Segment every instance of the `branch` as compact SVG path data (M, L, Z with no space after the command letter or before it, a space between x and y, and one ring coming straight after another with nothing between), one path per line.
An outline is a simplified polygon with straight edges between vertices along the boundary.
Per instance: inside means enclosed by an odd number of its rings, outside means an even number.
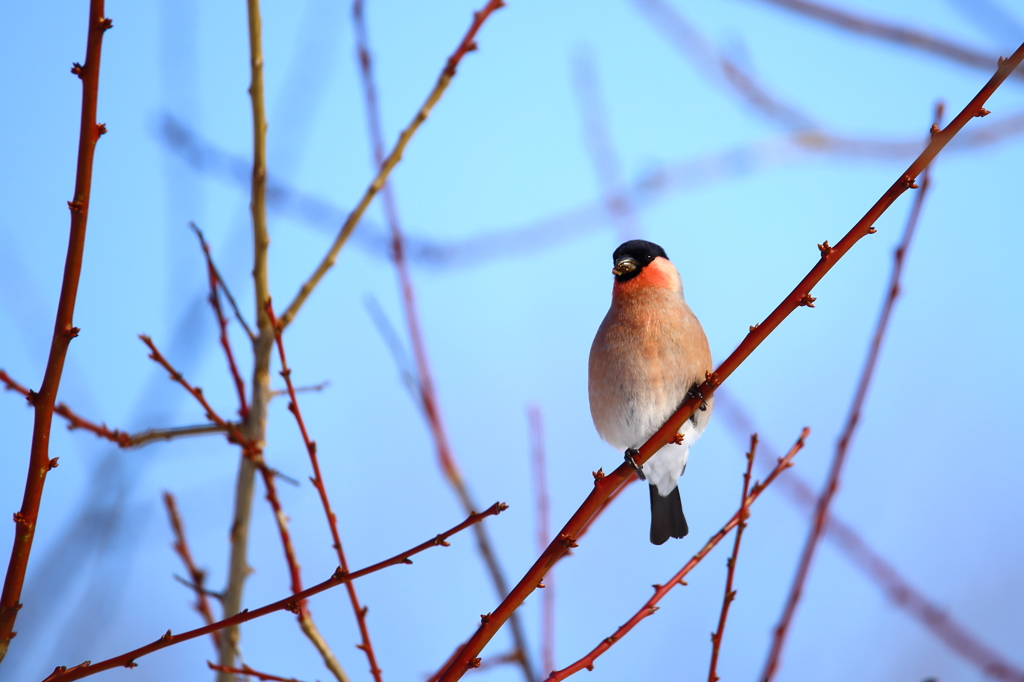
M344 573L340 568L328 579L301 592L253 610L247 609L236 615L206 626L175 635L169 631L160 638L142 647L94 664L88 661L71 668L59 666L43 682L65 682L84 678L103 671L119 667L136 667L135 660L153 652L262 617L268 614L284 610L295 611L301 601L332 588L397 564L412 564L410 557L436 546L448 546L447 538L480 522L486 517L499 514L508 508L504 503L496 503L484 511L473 514L456 526L406 551L380 562L351 573Z
M528 419L529 423L536 506L537 540L541 552L550 540L549 527L550 515L542 415L540 408L532 405L528 410ZM555 613L553 572L549 572L545 579L541 608L541 625L540 632L542 651L542 671L553 671L555 666L554 647L555 628L554 623Z
M392 255L399 281L408 331L417 369L419 396L434 442L441 470L467 513L476 507L460 471L448 439L426 351L416 303L414 289L405 254L405 243L398 217L391 184L383 184L382 189L385 213L390 229ZM388 167L389 160L384 157L383 137L372 69L372 61L361 0L354 0L353 12L370 135L372 140L375 161L382 170ZM478 526L474 529L479 550L500 599L508 595L508 586L484 526ZM503 5L500 0L493 0L474 16L474 21L466 37L449 60L437 87L442 89L455 71L455 67L465 52L476 48L471 38L489 14ZM511 627L519 662L527 682L534 682L536 676L529 659L528 647L518 616L513 616ZM438 98L441 91L435 88Z
M833 247L828 249L799 284L762 323L751 327L749 333L732 354L698 387L704 398L710 396L795 308L813 303L810 291L841 258L863 237L874 232L873 223L904 191L912 186L913 180L970 119L980 114L986 100L1024 58L1024 44L1009 59L1001 62L997 72L947 128L936 133L928 146L853 228ZM601 507L610 495L634 475L632 467L624 462L614 472L594 482L596 487L509 595L492 614L487 623L482 624L455 658L441 678L443 682L452 682L462 677L480 652L501 626L535 588L549 568L574 545L579 532ZM640 466L675 436L683 422L691 416L702 401L695 396L685 401L660 429L641 448L633 460Z
M295 677L287 678L260 672L253 669L247 665L243 665L241 668L217 665L207 660L208 667L213 670L234 675L240 675L251 676L263 681L278 682L299 682Z
M680 571L675 574L664 585L656 585L654 594L629 621L616 630L614 634L604 640L587 655L566 668L552 673L544 682L550 682L564 679L585 668L592 671L596 659L615 644L643 619L653 614L659 608L655 605L673 588L679 584L686 584L683 579L728 533L731 529L739 525L749 506L759 497L760 493L778 477L780 473L792 465L792 460L802 447L806 438L810 432L809 428L804 428L799 438L784 458L779 459L775 467L762 484L756 482L749 494L744 497L742 506L722 528L708 540L704 547L687 562ZM749 464L744 483L745 487L749 479Z
M220 289L225 295L228 300L236 319L243 328L250 340L254 342L256 337L243 316L231 292L223 278L213 262L211 254L208 245L205 241L203 234L194 221L190 222L190 226L196 233L199 239L207 261L208 267L211 273L215 278Z
M746 520L749 516L747 498L752 468L758 442L757 434L752 434L750 441L750 450L746 453L747 465L743 478L743 482L738 526L734 541L733 553L727 561L727 576L724 597L717 629L711 636L712 644L712 652L708 678L709 682L716 682L720 679L716 672L721 643L730 606L737 592L732 589L737 559L743 532L747 525Z
M204 587L206 572L198 568L195 564L186 540L184 526L177 508L174 496L169 492L165 491L163 497L175 539L172 547L181 559L189 575L191 581L190 585L196 595L195 609L207 624L215 622ZM218 632L211 633L215 648L220 648L220 637Z
M310 439L298 404L296 391L291 380L291 371L288 365L282 339L282 333L269 299L266 305L266 313L275 331L275 339L282 368L280 373L284 380L290 400L288 408L295 418L308 454L314 474L310 479L317 491L328 523L341 570L345 572L349 570L348 563L342 547L336 516L332 510L318 461L316 443ZM371 673L377 682L381 682L381 673L370 638L366 618L367 609L361 605L353 584L349 582L346 586L350 602L356 617L362 640L360 647L369 659Z
M21 605L20 599L36 529L44 483L48 472L57 462L49 459L49 441L55 402L70 341L80 333L73 320L81 270L90 202L94 152L99 137L106 132L106 127L96 121L102 40L104 33L113 26L111 20L104 17L104 0L91 0L89 10L85 65L74 64L71 71L82 80L82 104L76 178L73 200L67 203L71 214L69 237L61 289L47 363L40 390L31 397L35 412L28 470L22 505L14 517L15 525L13 545L0 599L0 662L5 657L11 640L15 635L14 626Z
M786 635L797 606L819 542L823 533L831 502L836 492L850 443L857 427L891 315L899 293L904 257L911 243L930 182L930 169L925 168L920 190L916 196L900 243L895 252L887 296L882 308L855 395L851 404L845 427L836 447L825 486L818 500L814 516L786 602L781 618L774 630L772 644L760 680L767 682L773 677L778 665ZM936 122L932 127L932 135L938 135L942 109L941 104L936 107Z
M851 32L869 36L883 41L908 47L926 52L954 61L987 71L995 60L991 56L979 53L970 48L910 28L882 22L863 15L857 15L805 0L760 0L775 6ZM1024 72L1016 74L1016 78L1024 78Z
M474 13L473 22L455 51L449 58L434 87L412 121L401 133L398 140L359 202L349 215L328 252L314 272L302 286L294 299L280 318L282 329L289 325L304 302L323 276L333 265L339 252L344 245L376 193L382 188L387 177L400 160L407 144L440 98L454 75L458 64L466 52L476 49L475 35L485 20L496 10L504 5L503 0L489 0L480 11Z

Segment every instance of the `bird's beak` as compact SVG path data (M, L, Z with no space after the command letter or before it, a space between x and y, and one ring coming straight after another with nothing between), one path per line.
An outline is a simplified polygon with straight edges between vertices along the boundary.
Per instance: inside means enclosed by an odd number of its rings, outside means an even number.
M619 276L633 271L636 269L637 265L635 260L627 257L620 260L615 263L615 266L612 271L614 275Z

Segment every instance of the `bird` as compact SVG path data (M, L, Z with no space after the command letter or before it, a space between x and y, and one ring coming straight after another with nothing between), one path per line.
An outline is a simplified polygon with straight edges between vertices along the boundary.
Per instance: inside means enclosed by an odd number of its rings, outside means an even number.
M620 245L613 253L613 281L611 305L596 334L589 355L588 390L591 415L598 434L606 442L625 453L625 460L635 468L640 479L649 482L651 513L650 542L659 546L671 537L682 538L688 533L677 482L685 469L690 448L708 425L713 405L713 396L703 397L698 388L712 368L711 350L702 326L684 299L680 274L661 246L645 240L631 240ZM665 445L640 467L632 459L639 449L691 395L701 398L701 406L681 427L675 441Z

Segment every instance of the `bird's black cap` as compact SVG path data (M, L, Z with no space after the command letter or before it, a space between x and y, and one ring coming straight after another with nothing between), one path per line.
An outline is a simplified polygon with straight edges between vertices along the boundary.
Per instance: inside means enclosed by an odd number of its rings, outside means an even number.
M642 269L656 258L661 257L667 260L668 256L660 246L651 242L643 240L631 240L620 245L613 253L613 260L615 267L613 271L617 281L622 282L628 281L640 273ZM627 259L633 262L630 267L620 267Z

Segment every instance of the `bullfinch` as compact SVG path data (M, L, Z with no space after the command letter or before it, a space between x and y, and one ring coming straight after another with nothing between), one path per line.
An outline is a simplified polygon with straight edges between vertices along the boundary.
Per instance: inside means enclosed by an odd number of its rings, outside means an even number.
M649 484L651 511L650 542L660 546L670 537L683 538L688 532L677 483L686 465L689 450L708 424L713 404L713 395L704 401L697 388L713 366L709 345L702 327L684 299L680 275L660 246L642 239L624 242L613 252L613 282L611 306L597 332L589 355L589 400L593 421L600 437L614 447L625 452L625 458ZM637 449L665 423L691 394L702 398L702 405L683 425L674 441L664 446L640 467L632 461Z

